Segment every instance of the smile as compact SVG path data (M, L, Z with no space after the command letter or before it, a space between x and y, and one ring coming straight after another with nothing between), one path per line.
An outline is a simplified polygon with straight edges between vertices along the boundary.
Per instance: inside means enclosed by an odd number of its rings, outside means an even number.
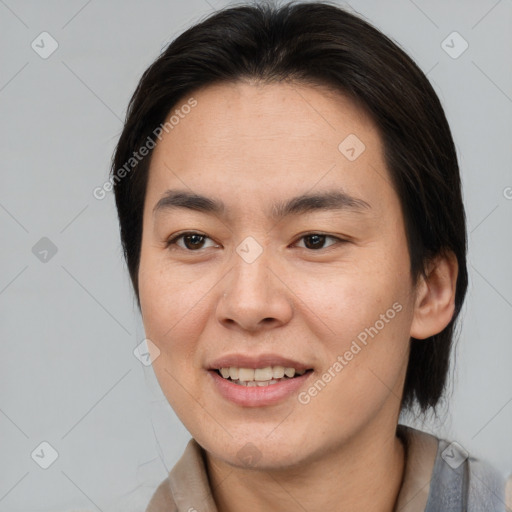
M301 376L307 371L303 369L297 370L291 367L277 366L269 366L262 368L241 368L232 366L218 369L217 371L223 378L236 384L248 387L264 387L277 384L282 381L292 379L296 377Z

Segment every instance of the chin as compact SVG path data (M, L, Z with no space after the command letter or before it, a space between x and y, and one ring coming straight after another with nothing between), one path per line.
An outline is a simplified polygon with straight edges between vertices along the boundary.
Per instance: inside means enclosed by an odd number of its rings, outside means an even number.
M231 466L244 469L265 470L265 471L287 469L300 464L313 455L310 451L315 449L311 446L311 435L306 432L302 435L297 432L293 435L289 432L283 429L279 436L276 431L268 436L272 429L267 425L263 428L242 434L229 436L226 432L222 437L217 436L213 437L210 432L197 432L192 434L198 443L215 459L220 460Z

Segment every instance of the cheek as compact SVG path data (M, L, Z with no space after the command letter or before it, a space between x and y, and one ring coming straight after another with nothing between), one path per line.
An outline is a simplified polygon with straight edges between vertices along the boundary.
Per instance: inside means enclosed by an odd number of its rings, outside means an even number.
M204 326L208 313L208 293L216 282L211 273L203 272L194 272L193 276L176 267L171 268L165 260L165 255L157 255L141 257L139 277L139 290L142 314L146 336L157 346L161 353L158 364L175 372L180 372L185 368L194 366L194 356L197 352L197 344Z
M411 311L391 294L385 298L381 295L372 303L365 297L357 301L357 308L349 304L351 298L355 302L356 298L348 294L336 304L336 309L329 312L332 327L335 333L323 338L317 348L322 354L323 365L316 379L300 398L302 403L308 403L316 420L316 428L334 436L338 435L339 424L344 424L349 431L367 423L386 403L393 409L399 407L408 356L409 339L408 335L411 316Z
M205 292L201 293L201 282L190 282L182 274L176 271L170 272L162 262L150 257L141 258L139 277L139 290L143 323L146 337L152 341L159 351L158 356L152 361L152 367L162 390L172 408L180 418L187 418L189 414L200 414L191 406L190 397L199 395L194 383L192 369L196 367L197 345L201 329L201 319L204 314L204 301L200 301Z
M397 301L405 308L405 301L409 293L408 274L403 272L400 265L390 264L384 250L376 251L374 259L367 257L316 271L289 273L285 278L299 299L297 304L302 316L319 325L323 325L326 334L341 336L345 340L358 334L360 330L372 325ZM394 315L393 309L389 314Z
M180 270L171 268L166 260L164 251L142 248L139 275L139 290L141 306L144 321L160 338L182 318L186 316L187 311L191 310L193 306L197 288L197 283L189 282Z
M310 329L317 335L324 351L326 363L332 365L342 356L344 365L356 380L372 378L367 369L373 369L380 374L389 376L398 371L407 352L410 324L413 316L409 306L405 301L406 297L398 287L394 288L391 284L387 286L374 286L365 288L363 280L357 279L353 282L349 279L344 280L340 278L338 284L330 282L324 296L319 296L317 302L307 301L308 311L304 310L303 317L311 319ZM329 295L333 300L326 300Z
M320 342L316 344L327 370L339 361L338 356L342 357L342 370L338 367L336 383L331 389L351 389L351 395L356 401L366 395L376 385L382 387L383 397L388 391L385 386L393 387L398 377L402 375L407 360L410 326L413 314L407 256L394 248L379 247L369 256L339 267L325 274L305 274L294 281L300 301L300 317L309 324L309 328ZM340 405L345 403L349 396L339 401Z

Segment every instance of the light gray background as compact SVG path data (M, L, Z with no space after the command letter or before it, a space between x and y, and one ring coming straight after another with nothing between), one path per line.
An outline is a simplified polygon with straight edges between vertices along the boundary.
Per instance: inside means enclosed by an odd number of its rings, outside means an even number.
M1 152L0 225L1 233L0 274L1 347L0 372L0 511L143 510L152 492L181 454L189 436L164 399L150 367L144 367L132 353L144 336L122 258L112 193L100 202L91 193L107 179L110 157L121 130L126 106L142 72L157 57L163 45L203 16L229 3L225 1L88 1L48 2L0 0L0 94ZM352 1L349 5L401 45L428 75L446 110L460 158L470 237L470 281L451 400L439 418L415 425L457 441L473 455L487 459L506 475L512 470L512 273L511 269L512 171L512 77L510 56L512 47L512 4L511 0L451 1ZM58 452L58 459L45 471L30 456L44 440ZM45 30L60 46L47 60L40 57L30 45ZM455 60L440 45L455 30L470 44L467 50ZM44 264L31 249L44 236L57 246L57 253Z

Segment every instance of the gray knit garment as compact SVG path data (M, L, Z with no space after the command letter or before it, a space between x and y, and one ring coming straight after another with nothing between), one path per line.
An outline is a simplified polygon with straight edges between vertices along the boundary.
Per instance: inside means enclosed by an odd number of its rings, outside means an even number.
M505 480L496 470L486 463L475 459L469 456L460 445L440 439L430 486L430 493L425 512L506 512L505 497Z

